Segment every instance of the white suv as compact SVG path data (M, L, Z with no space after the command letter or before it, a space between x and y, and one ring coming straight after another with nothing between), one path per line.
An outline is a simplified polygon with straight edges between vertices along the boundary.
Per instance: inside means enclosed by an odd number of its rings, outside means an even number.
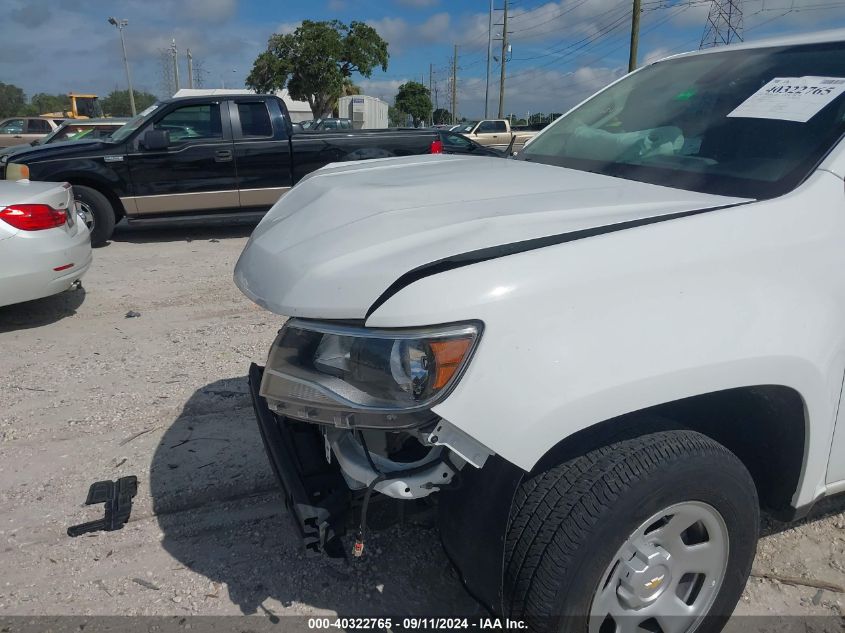
M354 553L363 550L368 500L373 491L401 499L436 499L443 544L474 596L499 614L523 618L536 630L718 630L733 610L752 567L761 507L782 518L798 518L823 496L845 491L845 421L838 420L845 362L845 31L681 54L649 65L605 88L547 128L514 160L427 156L328 166L303 179L260 222L238 263L234 279L245 294L269 310L288 316L263 368L252 366L250 379L261 432L307 549L335 553L348 522L359 525Z

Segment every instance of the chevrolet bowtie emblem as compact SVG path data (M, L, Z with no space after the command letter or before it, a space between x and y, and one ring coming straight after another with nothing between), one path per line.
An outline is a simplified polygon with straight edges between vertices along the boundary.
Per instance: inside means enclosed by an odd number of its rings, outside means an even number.
M665 577L665 574L659 576L652 579L644 585L648 589L655 589L661 586L663 581Z

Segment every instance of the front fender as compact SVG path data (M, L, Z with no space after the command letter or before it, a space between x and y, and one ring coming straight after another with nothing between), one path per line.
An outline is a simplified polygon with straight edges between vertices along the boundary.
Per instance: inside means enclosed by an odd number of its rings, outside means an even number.
M108 192L112 192L118 197L130 196L128 179L122 162L110 163L104 163L103 157L86 157L66 160L47 161L29 164L31 179L41 181L67 182L92 186ZM116 168L111 165L120 166Z
M385 327L419 326L478 318L485 323L484 335L471 365L453 393L434 410L512 463L528 471L557 443L580 430L625 413L721 389L757 385L781 385L795 389L806 402L808 426L804 469L794 505L809 503L822 488L845 364L845 286L840 275L845 268L845 220L842 181L827 172L818 172L799 189L780 198L629 229L483 262L420 279L397 293L371 314L366 325Z

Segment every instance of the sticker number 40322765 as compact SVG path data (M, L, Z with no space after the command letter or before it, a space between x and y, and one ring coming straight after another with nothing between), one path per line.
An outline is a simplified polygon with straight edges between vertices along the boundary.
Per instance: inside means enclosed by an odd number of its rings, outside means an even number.
M845 78L830 77L806 76L798 77L774 78L750 96L728 115L728 117L759 118L783 120L798 122L807 122L820 111L845 91Z

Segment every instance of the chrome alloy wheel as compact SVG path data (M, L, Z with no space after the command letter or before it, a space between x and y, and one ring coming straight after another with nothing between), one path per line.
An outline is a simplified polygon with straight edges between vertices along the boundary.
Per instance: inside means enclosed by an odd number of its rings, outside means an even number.
M80 200L76 200L76 206L78 215L80 216L87 227L89 231L93 231L95 224L95 217L92 209L90 205Z
M694 630L710 609L722 585L729 558L729 539L725 521L715 508L702 502L685 502L674 505L654 514L632 533L618 551L602 576L594 596L590 610L589 633L626 633L640 631L671 633L684 633Z

